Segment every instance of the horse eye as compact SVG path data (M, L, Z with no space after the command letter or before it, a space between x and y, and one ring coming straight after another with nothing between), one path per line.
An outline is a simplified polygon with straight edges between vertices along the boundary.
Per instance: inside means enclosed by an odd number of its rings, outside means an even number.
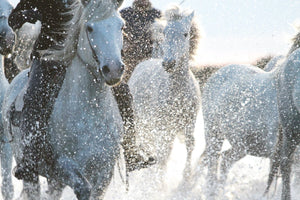
M184 33L184 37L187 37L188 35L188 33Z
M91 33L92 31L93 33L93 29L92 26L88 25L87 27L87 31Z

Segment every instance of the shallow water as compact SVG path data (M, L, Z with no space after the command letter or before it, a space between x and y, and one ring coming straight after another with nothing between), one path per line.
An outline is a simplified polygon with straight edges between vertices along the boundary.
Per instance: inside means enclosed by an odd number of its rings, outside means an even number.
M182 187L178 187L182 179L182 172L184 167L186 154L185 145L181 143L176 139L172 153L164 177L164 183L162 184L159 180L159 176L155 167L134 172L131 173L129 177L129 189L127 193L126 187L121 178L121 174L124 178L124 163L120 162L121 171L116 166L115 174L104 198L106 200L164 200L199 200L204 199L202 190L205 176L201 175L198 179L194 188L190 189ZM263 193L266 187L268 173L269 163L268 159L247 156L235 164L229 173L225 189L225 195L219 198L222 200L280 200L281 184L279 178L277 186L277 189L274 193L274 183L268 196L263 197ZM195 132L196 142L196 147L193 156L193 165L195 165L196 161L204 149L204 145L203 124L201 115L199 115ZM298 177L298 184L292 184L292 200L300 199L300 180ZM61 200L75 200L76 198L72 190L68 186L64 191ZM14 178L15 194L15 199L19 198L22 188L22 183ZM46 195L47 185L46 181L43 177L41 180L42 186L42 193L43 199L47 199L47 193Z

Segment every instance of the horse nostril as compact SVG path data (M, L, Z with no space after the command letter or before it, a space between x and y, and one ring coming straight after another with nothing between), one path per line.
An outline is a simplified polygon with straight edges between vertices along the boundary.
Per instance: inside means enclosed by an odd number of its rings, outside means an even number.
M0 38L5 38L6 34L6 32L5 31L1 31L0 34Z
M91 25L87 25L87 30L89 33L93 32L93 27Z
M109 67L106 65L104 66L103 66L102 70L103 74L108 74L110 71Z

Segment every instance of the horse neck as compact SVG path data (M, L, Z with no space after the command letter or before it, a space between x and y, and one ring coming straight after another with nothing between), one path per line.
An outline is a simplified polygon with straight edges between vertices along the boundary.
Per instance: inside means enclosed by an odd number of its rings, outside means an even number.
M97 99L101 96L100 94L108 91L109 87L105 84L105 81L101 79L96 81L95 78L89 70L85 63L77 56L75 56L71 63L71 64L68 68L67 75L66 73L65 81L67 85L69 94L70 93L74 96L78 96L78 98L85 98L85 100L93 99L93 100Z
M179 91L183 91L188 90L190 77L189 75L190 75L189 63L188 59L181 59L178 63L176 67L176 70L171 73L170 72L169 81L169 91L172 93L174 93L174 95L180 93Z
M175 65L176 70L170 74L171 80L173 80L173 82L178 83L179 80L183 80L182 81L186 80L186 76L187 78L190 70L189 67L189 61L188 56L185 56L182 58L177 62L176 63L176 67Z
M0 73L1 85L6 84L8 84L8 82L5 75L4 70L4 56L0 55Z

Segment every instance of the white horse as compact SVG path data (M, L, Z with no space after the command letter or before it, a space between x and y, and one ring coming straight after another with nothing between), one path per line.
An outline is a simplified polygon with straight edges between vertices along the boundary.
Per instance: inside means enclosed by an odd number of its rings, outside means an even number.
M276 175L279 167L282 175L283 183L281 198L283 200L291 200L290 187L290 179L291 167L293 160L294 153L296 149L300 142L300 50L299 46L300 42L300 33L295 37L294 43L285 62L282 65L279 72L277 85L278 91L277 95L278 99L278 105L280 117L280 121L282 126L282 133L278 139L276 147L276 151L273 156L271 168L269 176L267 192L272 182L274 175Z
M265 68L266 71L262 70L257 67L248 65L232 65L226 66L220 69L209 78L204 88L202 97L203 103L203 111L204 127L206 142L206 147L199 161L199 166L208 165L208 170L206 188L207 195L214 199L217 194L222 191L229 170L233 164L247 155L270 158L272 155L280 128L279 117L277 102L276 78L283 59L281 55L269 61ZM222 145L226 138L230 142L231 148L221 153ZM220 168L220 176L218 179L218 165ZM222 159L219 166L219 162L220 157Z
M221 185L226 180L228 171L233 164L247 155L263 157L270 157L274 146L275 146L277 137L279 130L279 119L276 98L276 83L274 75L277 73L278 68L273 69L270 73L253 66L235 65L230 65L220 69L209 78L204 88L202 101L203 105L203 113L206 148L200 159L200 165L204 164L208 166L207 183L208 195L213 198L219 191L216 189L218 181L217 175L219 158L224 140L227 139L231 145L231 148L222 153L222 161L220 165Z
M75 17L65 25L69 27L67 39L62 50L41 52L44 58L62 60L69 64L63 84L55 103L49 124L50 141L58 157L52 167L39 163L38 168L39 174L47 177L50 185L50 191L55 190L57 195L52 195L51 199L58 199L65 184L73 189L78 199L95 199L102 198L112 176L115 163L119 156L120 137L123 132L122 120L116 103L109 86L116 84L120 81L124 68L121 58L122 40L122 30L123 22L117 10L122 1L118 0L82 0L81 2L76 1L70 6ZM15 102L16 111L21 111L23 104L23 94L26 88L28 70L24 70L13 80L5 97L3 109L6 134L12 139L14 154L17 160L21 159L24 145L19 127L14 126L10 110L11 104ZM27 182L24 186L24 195L31 199L40 199L37 191L30 191L28 184L37 187Z
M8 24L8 17L12 9L12 7L7 0L1 0L0 3L0 55L0 71L0 107L2 107L3 98L6 91L9 85L4 73L4 56L1 55L6 55L11 52L14 41L14 34L12 30ZM12 153L10 145L5 136L3 127L2 118L2 112L0 112L0 143L1 165L2 185L1 190L3 199L7 200L13 198L14 189L12 183L11 171L12 165Z
M196 118L200 105L200 92L198 84L189 68L189 63L191 56L193 56L198 37L196 27L193 20L194 16L194 12L191 13L182 11L177 7L173 7L165 12L164 18L161 23L165 23L164 30L164 39L162 45L164 54L163 59L150 59L139 64L134 71L129 81L129 86L133 96L133 102L137 124L138 135L137 139L143 147L144 144L148 150L152 151L157 158L157 162L164 167L168 159L175 137L179 135L184 136L187 150L187 161L184 175L188 176L190 172L191 158L194 147L194 136L193 136Z
M275 150L275 146L280 132L280 127L279 112L277 102L277 79L282 68L282 64L287 57L277 56L270 60L263 70L253 66L239 65L230 65L222 68L209 78L203 92L203 113L206 143L206 148L200 159L200 165L204 164L208 164L207 185L206 183L208 195L213 199L219 193L218 189L223 189L223 185L226 180L228 171L233 164L247 155L251 155L261 157L271 158ZM225 139L231 144L231 148L220 154L222 146ZM220 177L218 180L218 164L220 155L223 157L220 163Z

